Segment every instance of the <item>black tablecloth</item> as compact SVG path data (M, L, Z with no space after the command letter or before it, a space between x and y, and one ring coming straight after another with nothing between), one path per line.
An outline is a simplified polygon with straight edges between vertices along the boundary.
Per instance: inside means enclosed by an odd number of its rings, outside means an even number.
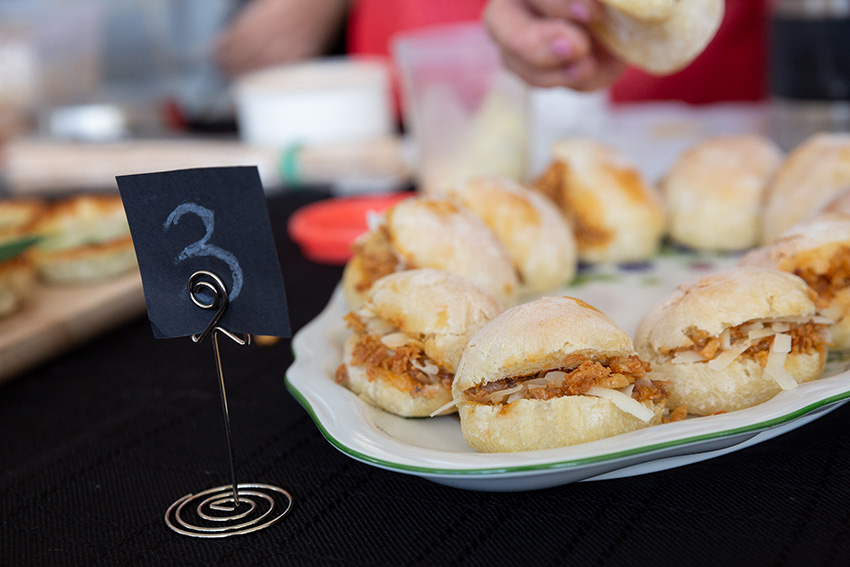
M239 347L225 340L222 347L239 481L274 484L290 491L296 501L291 513L276 525L257 533L220 540L191 539L169 531L162 518L167 507L180 496L230 482L211 346L183 340L153 340L147 320L141 318L0 387L0 565L445 565L670 564L847 565L850 558L850 406L842 407L808 425L774 439L725 456L671 470L617 480L577 483L535 492L497 493L462 491L356 462L333 448L285 387L283 374L292 361L289 340L270 346ZM269 203L287 289L293 327L297 330L320 312L341 274L341 269L309 263L286 235L285 220L298 207L323 193L285 193Z

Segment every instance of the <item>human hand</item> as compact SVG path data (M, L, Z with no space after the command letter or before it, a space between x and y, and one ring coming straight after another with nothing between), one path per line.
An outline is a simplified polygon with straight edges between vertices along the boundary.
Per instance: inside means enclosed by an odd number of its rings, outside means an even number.
M484 12L484 21L491 35L499 46L505 65L530 84L543 87L563 86L582 91L590 91L608 86L614 82L626 66L611 54L589 34L586 26L600 17L602 8L597 0L490 0Z
M329 45L342 22L348 0L252 0L236 17L218 39L215 48L215 57L222 70L231 75L236 75L259 68L322 55Z

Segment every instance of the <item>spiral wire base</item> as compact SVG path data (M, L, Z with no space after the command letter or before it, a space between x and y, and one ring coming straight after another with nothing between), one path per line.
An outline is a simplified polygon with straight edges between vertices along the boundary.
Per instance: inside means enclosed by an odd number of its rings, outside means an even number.
M292 497L287 491L271 485L261 484L238 484L238 505L234 505L232 485L224 485L195 494L189 494L173 503L166 512L165 521L169 528L178 533L192 537L205 538L221 538L254 532L274 524L289 512L292 506Z

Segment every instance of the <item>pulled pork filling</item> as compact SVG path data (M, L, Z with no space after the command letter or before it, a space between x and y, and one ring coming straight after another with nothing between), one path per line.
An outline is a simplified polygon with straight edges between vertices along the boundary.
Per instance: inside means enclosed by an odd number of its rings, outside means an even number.
M798 385L796 378L784 368L788 354L824 354L828 338L823 329L832 322L824 317L816 316L807 321L799 318L790 318L774 320L755 320L724 330L718 338L696 328L687 328L686 333L694 345L668 350L661 353L672 356L672 364L706 363L713 371L723 371L739 358L757 361L766 375L773 379L782 389L793 389Z
M764 368L777 335L789 335L791 338L789 354L811 354L817 352L825 353L826 339L823 329L827 325L813 322L793 323L781 321L751 321L735 327L728 328L718 337L714 337L705 331L692 327L688 328L685 334L693 342L692 346L682 347L661 352L673 356L673 362L707 362L717 359L723 352L738 352L737 356L754 359ZM696 353L698 358L689 354Z
M829 302L840 292L850 286L850 248L842 247L830 257L828 270L824 273L819 273L809 267L796 269L793 273L802 278L817 295L821 299Z
M423 346L420 341L403 333L377 318L369 315L366 309L362 309L364 317L352 312L344 318L347 324L357 335L357 341L352 351L351 361L352 365L365 367L367 376L370 381L380 378L389 382L398 389L413 394L422 394L424 386L438 384L445 388L450 388L454 375L441 368L424 353ZM347 382L348 376L344 363L336 370L336 380L341 383Z
M387 228L381 225L371 232L364 241L355 245L354 253L360 257L363 274L363 280L357 283L355 288L358 292L362 292L370 288L375 281L400 269L400 262L393 251Z
M658 402L667 398L662 382L654 382L645 376L651 364L641 361L637 356L593 359L583 355L568 355L561 363L559 367L529 375L506 378L467 389L464 393L464 398L468 401L486 404L511 403L519 399L530 399L545 400L561 396L576 395L587 395L592 388L602 388L619 390L638 402L642 403L648 400Z

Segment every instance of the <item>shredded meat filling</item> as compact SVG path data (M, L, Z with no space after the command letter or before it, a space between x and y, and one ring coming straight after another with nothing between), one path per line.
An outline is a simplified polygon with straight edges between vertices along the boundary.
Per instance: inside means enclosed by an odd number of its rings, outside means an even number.
M393 349L387 347L378 335L365 332L366 327L362 320L351 312L344 320L357 334L357 341L352 350L351 361L352 365L365 367L368 380L374 380L379 378L389 381L398 389L412 393L420 393L425 385L440 384L446 388L450 388L454 376L440 367L434 375L425 373L415 366L423 367L433 363L417 345L409 344ZM340 373L338 369L336 378L340 381Z
M399 262L392 249L389 235L385 227L381 227L371 232L363 242L355 245L355 254L359 256L363 273L363 279L356 284L355 289L361 293L370 288L375 281L394 272Z
M792 337L791 354L811 354L817 352L825 353L826 341L822 331L826 325L811 323L800 324L794 323L789 325L790 329L782 334L788 334ZM685 333L694 345L668 350L665 354L675 355L675 353L693 350L699 352L707 361L713 359L721 353L721 340L717 337L713 337L705 331L690 327ZM770 349L773 343L774 337L770 336L757 340L739 356L755 359L762 367L766 365ZM750 323L730 328L730 344L735 344L748 338L742 329Z
M825 273L819 273L809 267L794 270L794 274L802 278L817 295L823 300L830 301L841 291L850 286L850 248L843 247L834 253L829 262L829 267Z
M550 382L546 386L532 387L526 391L523 398L545 400L557 397L571 395L583 395L594 386L608 388L621 388L626 387L643 377L650 368L650 363L642 361L635 355L610 359L590 360L581 355L570 355L563 360L560 367L525 376L505 378L468 389L464 392L464 397L469 401L488 404L493 393L513 388L527 381L545 377L549 372L561 370L567 375L560 386ZM652 385L636 384L631 396L641 402L648 400L659 401L666 399L667 395L660 383L654 381Z

